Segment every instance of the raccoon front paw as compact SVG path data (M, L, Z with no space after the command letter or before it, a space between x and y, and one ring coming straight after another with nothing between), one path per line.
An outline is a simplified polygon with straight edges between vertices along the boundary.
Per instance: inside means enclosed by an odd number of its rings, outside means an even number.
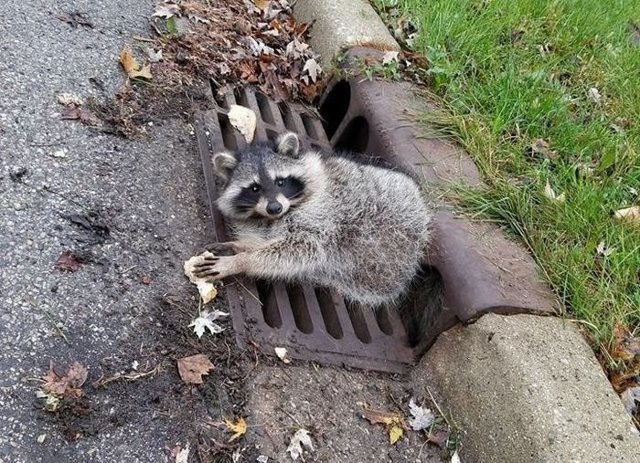
M218 280L237 273L235 262L235 256L210 256L204 258L202 262L194 266L194 275L198 278L205 278L211 280Z

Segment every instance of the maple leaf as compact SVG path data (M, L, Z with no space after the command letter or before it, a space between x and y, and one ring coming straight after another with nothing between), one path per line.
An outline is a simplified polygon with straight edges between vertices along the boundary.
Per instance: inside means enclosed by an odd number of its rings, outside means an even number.
M229 443L241 437L245 434L247 430L247 426L245 421L243 417L239 417L235 423L225 418L224 423L228 430L234 433L228 441Z
M209 361L208 357L203 354L198 354L183 358L177 360L178 369L181 379L188 384L202 384L203 382L202 376L207 375L209 371L214 369L214 365Z
M414 431L418 431L423 430L431 426L435 418L435 416L431 410L416 405L412 397L409 403L409 409L412 416L408 421L409 425Z
M65 250L59 257L55 263L54 268L61 271L75 272L81 267L81 263L76 256L73 251L69 250Z
M313 83L315 83L319 74L322 72L322 69L315 59L311 58L304 63L303 72L307 72Z
M290 443L286 450L290 455L293 460L297 460L303 453L303 446L307 448L310 452L314 450L312 442L309 433L306 429L300 429L295 432L290 441Z
M187 326L194 327L194 332L197 334L198 338L201 338L207 328L213 335L223 332L225 330L213 321L227 316L230 314L217 310L212 311L214 312L209 312L205 310L194 320Z

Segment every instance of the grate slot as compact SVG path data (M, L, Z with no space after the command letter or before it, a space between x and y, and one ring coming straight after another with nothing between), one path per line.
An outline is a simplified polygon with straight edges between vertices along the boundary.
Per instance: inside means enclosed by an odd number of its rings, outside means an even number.
M363 308L358 304L352 303L346 300L344 300L350 320L355 334L358 339L365 344L370 344L372 339L369 327L367 325L365 312L368 308Z
M306 133L314 140L318 140L319 137L313 120L309 115L303 113L303 114L300 115L302 120L303 125Z
M376 321L378 326L383 334L391 336L394 332L393 327L391 323L389 311L388 307L381 307L375 311Z
M266 129L266 135L268 140L275 142L279 135L275 130L270 129Z
M272 285L264 281L258 281L257 284L258 297L262 303L262 309L264 322L269 326L273 328L278 328L282 327L282 320L275 295L275 293Z
M218 116L218 120L220 128L223 141L224 147L229 150L238 150L238 145L237 140L234 133L234 129L229 120L228 115L219 112Z
M247 107L250 107L246 91L242 88L238 87L236 87L233 92L236 102L236 104Z
M273 114L267 98L264 94L260 93L255 93L255 95L260 114L263 121L269 124L274 124L275 122Z
M284 102L280 102L282 103L278 103L278 107L283 120L285 126L288 130L297 131L296 126L292 112L288 104Z
M335 339L343 339L343 333L339 318L336 311L336 307L334 305L332 297L328 289L324 288L315 288L315 293L326 330Z
M305 334L309 334L313 332L314 327L310 316L308 307L305 298L302 287L298 285L288 285L286 288L295 323L298 329Z

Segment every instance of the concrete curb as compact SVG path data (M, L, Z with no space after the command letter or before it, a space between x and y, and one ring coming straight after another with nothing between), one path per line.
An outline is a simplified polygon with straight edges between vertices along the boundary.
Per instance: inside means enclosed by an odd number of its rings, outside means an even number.
M640 453L638 433L584 339L574 327L560 319L527 315L502 316L489 314L469 326L457 326L441 335L413 373L413 382L416 389L424 388L425 380L435 384L437 394L445 400L466 431L462 456L468 461L633 461ZM293 9L297 19L307 22L315 21L310 44L323 55L323 62L328 63L341 52L352 47L372 42L372 37L394 50L398 45L385 28L384 33L380 30L381 18L358 13L358 5L371 13L370 5L362 6L363 1L331 0L323 3L300 0Z

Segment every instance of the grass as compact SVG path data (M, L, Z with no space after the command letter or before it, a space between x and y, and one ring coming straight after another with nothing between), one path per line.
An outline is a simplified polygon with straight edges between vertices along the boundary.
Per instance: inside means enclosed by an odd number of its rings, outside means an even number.
M452 194L467 209L504 222L527 244L564 305L568 316L582 321L593 345L611 374L625 369L625 365L609 354L615 341L614 328L622 325L637 336L640 329L640 226L615 220L612 214L619 209L640 204L640 27L640 0L379 0L374 2L384 18L395 26L412 20L418 31L411 47L428 58L431 89L441 102L442 111L424 122L436 123L469 151L484 175L486 187L478 190L461 189ZM565 193L565 202L550 200L543 194L547 181L557 194Z

